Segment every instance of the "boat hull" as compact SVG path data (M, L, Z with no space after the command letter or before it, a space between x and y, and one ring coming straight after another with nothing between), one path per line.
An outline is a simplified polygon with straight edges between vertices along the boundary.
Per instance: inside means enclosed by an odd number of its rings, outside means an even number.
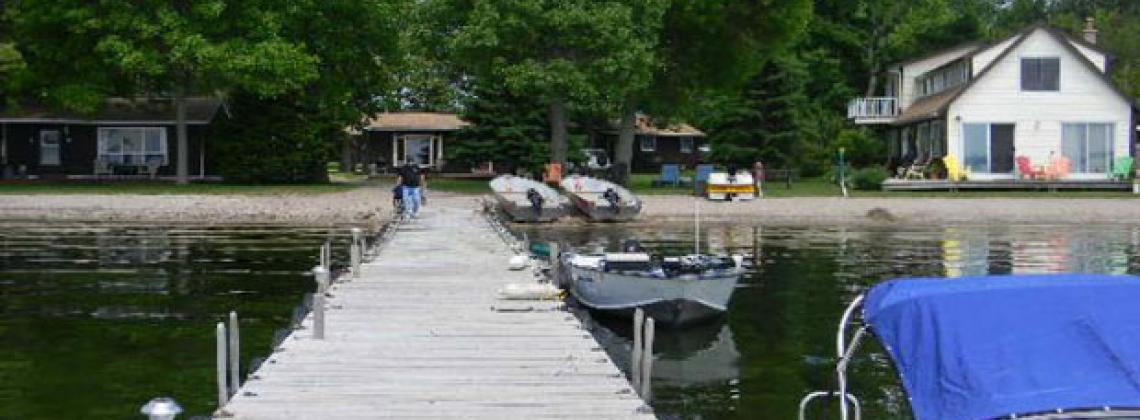
M634 194L624 187L605 180L594 178L574 175L563 179L560 185L569 198L572 204L591 221L604 222L628 221L637 217L641 209L641 202ZM619 204L614 206L604 197L607 191L617 195Z
M635 205L621 205L616 208L608 205L602 206L595 205L592 201L585 200L575 194L569 193L570 200L577 209L592 221L605 222L612 222L627 221L635 219L639 215L641 207L639 203Z
M553 206L548 205L541 208L541 211L537 211L531 206L529 202L521 203L516 200L509 199L497 194L496 196L499 208L505 214L514 222L551 222L560 218L566 214L565 207L561 205Z
M595 269L567 265L570 290L577 300L587 307L614 315L627 316L640 307L657 322L670 326L681 326L715 318L726 311L728 302L740 277L739 271L713 276L686 275L673 278L658 278L600 271Z

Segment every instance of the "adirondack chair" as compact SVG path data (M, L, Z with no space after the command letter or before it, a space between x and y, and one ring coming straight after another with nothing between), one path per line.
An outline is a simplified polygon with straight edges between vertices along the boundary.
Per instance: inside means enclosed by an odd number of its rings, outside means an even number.
M1071 162L1067 157L1061 156L1056 156L1046 170L1046 177L1049 179L1055 180L1063 178L1069 174L1071 170Z
M661 169L661 175L651 183L653 186L668 185L675 187L689 184L691 180L680 175L681 169L679 164L662 164Z
M965 172L957 158L952 155L945 155L942 159L947 172L947 178L949 181L956 182L963 180L965 176Z
M1112 178L1119 180L1126 180L1132 178L1134 161L1132 157L1128 156L1121 156L1114 160L1112 171Z
M1043 169L1038 169L1033 166L1030 160L1027 156L1022 155L1015 158L1015 161L1022 179L1041 179L1047 176L1047 171Z
M545 171L543 175L543 179L545 183L553 185L557 185L561 182L562 178L562 164L558 163L550 163L545 165Z
M103 175L113 175L113 168L110 162L106 159L102 157L97 157L93 162L93 174L97 177Z
M697 195L703 195L705 191L704 190L705 185L706 185L710 175L715 171L715 166L711 164L701 164L696 166L696 175L693 183L696 196Z

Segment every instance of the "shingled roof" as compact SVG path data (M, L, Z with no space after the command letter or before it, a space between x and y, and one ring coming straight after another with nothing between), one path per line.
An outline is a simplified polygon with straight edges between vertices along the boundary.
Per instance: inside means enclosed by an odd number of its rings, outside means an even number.
M376 114L364 122L364 130L371 131L456 131L470 125L456 114L448 113L416 112L385 112Z
M101 109L90 115L86 115L68 111L58 111L43 105L32 104L0 110L0 123L50 123L80 125L139 124L143 125L176 124L174 102L170 99L124 98L109 98ZM186 123L192 125L206 125L212 121L222 103L218 98L187 98Z

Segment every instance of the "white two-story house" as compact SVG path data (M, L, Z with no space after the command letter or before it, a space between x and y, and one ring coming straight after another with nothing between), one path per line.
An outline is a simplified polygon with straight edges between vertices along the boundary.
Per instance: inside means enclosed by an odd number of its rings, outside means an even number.
M1058 155L1070 159L1069 180L1103 180L1109 177L1116 157L1134 155L1136 101L1113 84L1108 74L1111 56L1096 47L1096 31L1089 21L1082 40L1047 25L1035 25L1007 38L991 44L974 43L955 47L932 55L887 67L884 97L854 99L849 105L848 116L859 124L889 124L888 143L891 165L907 165L953 155L970 171L970 180L998 180L1015 178L1016 157L1026 157L1034 166L1048 164Z

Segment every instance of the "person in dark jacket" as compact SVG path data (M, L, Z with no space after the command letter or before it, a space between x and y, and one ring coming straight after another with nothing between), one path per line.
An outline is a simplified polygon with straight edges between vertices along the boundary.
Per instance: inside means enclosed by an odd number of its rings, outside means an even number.
M426 180L423 172L419 166L413 163L408 163L398 170L397 184L402 187L402 198L405 215L409 217L417 217L422 203L422 188L426 188Z

